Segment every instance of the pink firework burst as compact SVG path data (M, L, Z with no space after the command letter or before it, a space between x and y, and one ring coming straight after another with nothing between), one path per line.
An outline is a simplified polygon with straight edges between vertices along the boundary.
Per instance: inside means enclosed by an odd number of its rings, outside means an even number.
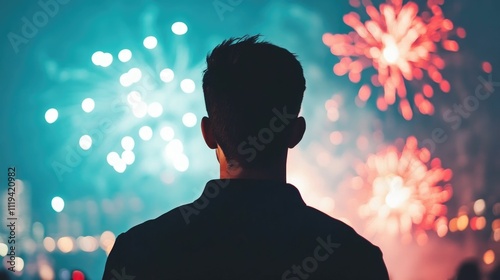
M358 210L361 218L368 220L367 228L367 234L372 235L380 233L400 234L405 241L411 239L413 231L416 235L418 243L424 242L427 237L426 231L435 230L440 237L447 234L447 220L446 215L447 207L443 204L451 198L452 190L449 180L452 176L452 170L441 168L441 162L439 158L432 159L429 150L425 148L419 149L416 138L410 136L405 143L401 140L402 149L398 149L397 146L391 146L377 153L369 156L366 163L362 163L356 168L358 175L353 186L359 189L359 197L362 202Z
M369 67L373 67L378 72L371 77L371 83L377 87L383 86L383 94L377 98L377 108L384 111L399 98L399 111L406 120L410 120L413 116L413 111L409 101L405 81L420 80L424 79L424 73L445 92L450 92L450 83L442 77L440 72L445 66L445 62L437 53L439 45L448 51L458 51L458 43L448 38L454 34L461 38L465 38L465 30L461 28L454 29L453 22L445 18L440 7L445 0L428 0L427 5L429 11L424 11L420 13L418 5L411 1L403 5L402 0L388 0L377 10L370 0L362 0L363 4L370 19L362 23L359 13L352 12L345 15L343 19L346 24L355 30L347 34L324 34L322 39L324 44L330 47L332 54L340 57L340 62L333 67L334 74L341 76L347 74L352 82L358 83L361 79L361 72ZM434 107L429 100L435 92L429 83L420 82L416 92L413 96L413 101L420 113L430 115L434 114ZM358 97L361 102L366 102L371 94L371 87L364 83L359 90ZM360 7L359 0L350 0L350 4L355 7Z

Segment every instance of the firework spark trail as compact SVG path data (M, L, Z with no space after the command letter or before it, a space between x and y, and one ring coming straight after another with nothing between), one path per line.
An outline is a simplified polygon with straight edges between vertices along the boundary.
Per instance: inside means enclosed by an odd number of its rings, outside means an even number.
M411 1L403 5L402 0L389 0L381 5L378 11L370 1L363 0L363 4L370 19L363 23L359 14L355 12L348 13L343 17L344 22L354 30L347 34L324 34L322 39L324 44L330 47L332 54L340 57L340 62L334 66L333 71L336 75L342 76L347 74L352 82L357 83L361 81L361 74L363 70L372 67L378 72L371 77L371 83L376 87L383 87L384 94L377 99L377 108L383 111L387 110L388 106L396 103L396 99L399 98L398 106L402 116L408 121L414 116L407 92L405 81L422 80L425 74L445 92L450 92L450 83L442 77L441 71L445 66L445 62L437 53L439 44L446 51L458 51L458 43L448 38L455 33L462 38L466 36L463 28L454 29L454 25L450 20L445 18L440 7L444 1L434 0L429 0L427 4L430 11L424 11L419 14L419 8L417 4ZM419 82L419 87L412 101L422 114L433 115L434 107L429 100L435 92L429 83ZM359 90L358 97L362 102L366 102L370 97L372 89L368 84L363 84ZM359 1L351 1L352 6L359 6Z
M380 233L400 234L403 240L411 239L411 232L415 233L418 242L424 243L427 236L425 231L434 230L441 237L447 234L447 220L446 215L447 207L443 204L451 198L452 190L449 182L452 176L452 170L441 168L441 161L437 158L432 159L429 150L425 148L419 149L417 141L414 137L409 137L401 151L395 146L391 146L375 154L370 155L365 163L361 164L356 168L358 175L355 179L361 184L360 195L364 197L359 210L360 217L368 221L367 231L371 236Z

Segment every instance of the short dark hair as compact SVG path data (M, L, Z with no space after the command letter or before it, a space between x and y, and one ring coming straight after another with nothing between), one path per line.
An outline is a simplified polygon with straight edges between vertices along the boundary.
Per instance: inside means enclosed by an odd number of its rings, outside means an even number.
M235 161L244 167L256 166L266 163L271 163L285 153L287 149L284 139L289 130L286 125L284 130L274 134L271 141L253 157L242 154L240 149L250 136L257 136L262 129L268 128L271 120L276 114L277 109L280 113L285 109L287 114L293 114L296 118L299 114L306 86L302 66L294 54L285 49L264 41L258 41L261 35L247 36L227 39L213 49L206 59L207 67L203 74L203 87L206 109L212 125L212 131L215 139L222 149L228 161Z

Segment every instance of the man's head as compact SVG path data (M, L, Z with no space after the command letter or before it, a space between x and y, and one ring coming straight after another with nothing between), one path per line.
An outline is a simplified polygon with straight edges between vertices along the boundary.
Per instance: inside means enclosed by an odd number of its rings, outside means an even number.
M259 41L257 36L234 38L226 40L216 47L207 57L207 66L203 76L203 88L208 118L202 119L202 129L205 140L208 146L213 149L221 149L227 162L239 165L243 168L259 168L273 166L286 158L287 149L293 147L300 141L305 130L305 123L303 117L298 117L305 88L305 80L302 67L294 55L287 50L264 41Z

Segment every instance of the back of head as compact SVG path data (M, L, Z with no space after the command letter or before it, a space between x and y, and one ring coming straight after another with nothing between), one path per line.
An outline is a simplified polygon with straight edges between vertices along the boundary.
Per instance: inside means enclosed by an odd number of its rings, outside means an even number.
M212 124L212 131L216 141L222 149L228 161L235 161L243 167L253 167L265 164L271 164L277 159L286 154L287 148L285 141L288 131L286 126L287 122L276 124L271 124L272 120L280 117L281 113L298 116L305 89L305 80L302 67L294 54L285 49L264 41L259 41L259 35L230 38L216 47L207 57L207 68L204 72L203 79L203 88L207 112ZM259 137L259 133L266 139L264 148L257 147L259 151L254 158L245 154L245 146L249 144L249 137ZM284 126L283 131L271 130L275 126Z

